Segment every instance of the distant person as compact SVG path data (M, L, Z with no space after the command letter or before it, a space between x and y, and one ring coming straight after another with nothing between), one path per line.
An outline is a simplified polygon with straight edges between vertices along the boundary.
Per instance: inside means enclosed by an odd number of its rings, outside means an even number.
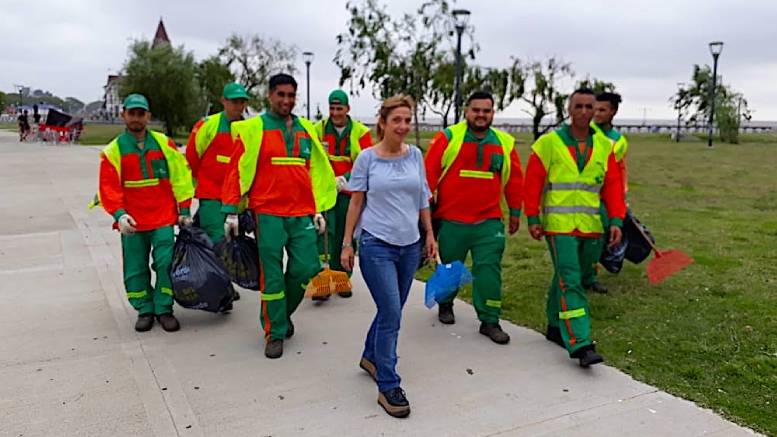
M546 309L548 322L546 339L566 348L571 358L578 359L581 368L603 362L602 356L597 353L591 337L590 311L586 294L582 284L582 270L597 263L600 255L599 240L604 233L609 233L609 245L614 246L620 242L622 222L626 212L621 174L610 141L589 126L593 115L595 98L591 89L577 89L569 98L568 109L572 124L564 124L557 130L544 134L533 144L527 167L525 181L525 212L528 219L530 236L538 241L545 235L555 273L549 290ZM600 215L600 206L603 201L609 217L609 228L605 230Z
M34 104L33 107L33 118L35 125L39 125L40 124L41 116L39 112L39 108L37 104Z
M628 149L628 142L625 136L619 133L614 127L612 122L622 100L619 94L611 92L602 92L596 96L596 101L594 105L594 114L591 126L594 130L608 138L612 144L615 158L622 172L624 195L628 190L628 177L626 165L626 156ZM607 293L607 289L598 280L596 266L587 266L583 272L583 286L588 290L598 293ZM606 209L601 207L601 216L604 227L608 229L608 219ZM605 234L600 242L602 252L607 245L608 236Z
M523 191L523 180L520 159L514 147L515 138L505 132L491 127L494 115L494 101L491 93L479 91L472 94L467 100L464 120L440 132L433 138L426 156L426 168L429 187L435 195L434 218L441 220L438 238L442 262L464 261L471 252L474 282L473 287L473 303L481 323L479 332L499 344L507 344L511 338L499 325L502 303L501 263L506 241L504 215L501 203L504 198L508 207L508 231L511 236L519 230ZM444 324L454 324L453 304L457 293L439 303L438 318Z
M329 240L329 251L330 267L336 271L344 271L340 261L341 249L340 244L343 239L346 215L352 194L346 189L346 185L351 176L353 164L362 150L372 145L372 136L369 128L358 121L351 118L348 95L342 89L336 89L330 93L328 98L329 108L329 117L322 120L315 124L316 133L327 151L329 160L335 174L338 194L335 207L325 213L327 228L326 236ZM324 238L319 238L319 253L323 258L324 252ZM352 290L338 292L340 297L349 298L352 294ZM327 300L327 296L312 298L316 300Z
M30 132L30 128L28 112L27 110L23 110L18 117L18 121L20 140L18 141L24 141L27 139Z
M352 193L342 243L341 263L345 269L351 271L354 265L353 237L358 223L360 235L359 250L360 269L377 308L377 313L368 331L360 365L378 384L378 402L390 416L405 417L411 413L409 403L400 385L401 379L396 371L397 359L397 347L402 311L421 257L435 258L437 250L429 207L430 194L426 180L422 152L416 147L404 143L411 126L414 103L410 96L398 95L385 100L380 108L378 122L378 143L373 147L363 150L355 162L347 188ZM426 232L426 241L420 241L419 216Z
M165 331L176 331L181 327L173 314L173 292L169 272L173 257L174 225L190 226L192 221L189 210L194 191L190 172L184 156L177 149L173 140L161 133L146 129L151 117L147 99L142 94L130 94L124 99L122 115L127 129L103 149L100 156L99 200L105 211L115 219L114 226L121 234L124 283L128 300L139 314L134 329L140 333L152 329L155 319L159 321ZM152 287L149 266L149 255L153 256L153 267L156 274L156 283Z
M224 225L227 238L238 233L238 206L243 198L247 198L249 208L256 218L261 274L260 282L261 320L265 342L265 356L273 360L282 356L284 339L292 337L295 332L291 317L303 299L306 285L321 269L316 249L318 235L326 231L326 221L322 213L332 208L336 200L335 178L325 150L317 138L313 124L309 120L292 114L296 101L297 82L292 76L280 73L269 78L269 109L260 116L232 123L231 129L236 146L230 160L230 169L225 180L222 193L222 212L228 214ZM287 256L284 273L284 251Z

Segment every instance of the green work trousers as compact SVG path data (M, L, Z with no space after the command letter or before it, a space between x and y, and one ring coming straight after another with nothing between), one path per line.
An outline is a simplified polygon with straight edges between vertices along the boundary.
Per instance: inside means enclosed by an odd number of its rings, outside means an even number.
M123 277L127 296L131 305L138 311L139 315L160 315L172 313L173 297L172 287L169 272L173 257L174 237L173 226L166 226L154 230L139 232L127 235L122 235ZM151 281L151 273L149 267L149 254L153 256L153 266L156 276L156 284L152 288Z
M225 236L224 231L225 214L221 213L222 202L218 200L208 199L199 199L199 205L197 213L199 217L199 227L206 232L214 244L218 243Z
M582 284L583 266L591 266L597 262L601 252L599 238L586 238L569 235L548 235L547 240L549 249L554 268L554 273L547 300L546 311L549 326L560 328L561 334L568 352L572 354L580 348L592 344L591 333L590 311L586 293Z
M505 247L505 231L503 222L498 219L490 219L477 224L463 224L445 220L441 221L438 237L440 257L444 264L457 260L463 262L470 251L472 259L473 289L473 302L480 322L497 323L501 312L501 287L502 283L501 272L501 265L502 257ZM456 296L457 292L447 299L441 303L452 303Z
M311 216L284 217L262 214L257 214L257 235L262 279L261 284L261 323L266 339L284 339L287 331L289 319L302 300L307 284L321 269L320 263L315 250L317 239L317 235ZM283 271L283 254L285 248L287 256L286 272Z
M345 223L347 212L350 203L351 195L338 194L335 206L325 213L329 251L329 262L331 270L341 271L345 271L350 277L352 272L348 272L343 268L340 260L345 227ZM318 236L318 251L321 261L324 262L324 235ZM351 244L355 244L355 239Z

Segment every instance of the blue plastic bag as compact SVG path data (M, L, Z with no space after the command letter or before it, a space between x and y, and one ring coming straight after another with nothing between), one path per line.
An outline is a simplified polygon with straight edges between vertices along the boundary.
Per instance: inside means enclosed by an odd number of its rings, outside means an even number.
M438 302L449 297L461 287L472 282L473 277L471 273L461 261L455 261L448 264L438 264L435 271L426 283L425 294L425 306L430 309Z

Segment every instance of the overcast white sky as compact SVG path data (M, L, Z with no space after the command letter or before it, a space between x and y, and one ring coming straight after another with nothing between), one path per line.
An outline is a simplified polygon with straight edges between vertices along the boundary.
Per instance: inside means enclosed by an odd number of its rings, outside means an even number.
M668 99L675 92L678 82L689 81L693 63L712 63L707 45L712 39L726 42L718 66L724 82L745 94L757 120L777 120L777 0L590 0L585 2L568 0L458 0L454 5L472 10L471 24L481 48L475 63L485 66L508 66L511 56L541 60L554 54L572 63L579 77L590 75L614 82L625 99L619 116L626 118L674 118ZM231 33L260 33L316 53L311 72L311 106L321 103L325 111L326 95L337 84L339 73L332 60L336 49L335 35L346 30L348 16L344 0L298 0L276 1L227 0L216 2L169 0L66 0L3 0L0 18L0 40L3 48L0 60L0 90L12 92L14 83L47 90L63 97L73 96L87 102L100 99L107 74L121 70L130 41L137 38L151 38L161 15L174 46L182 44L200 59L213 54ZM376 102L365 92L351 101L354 115L374 115ZM413 11L422 0L388 0L391 12ZM507 117L525 116L515 104L500 115ZM304 63L299 59L300 94L304 96Z

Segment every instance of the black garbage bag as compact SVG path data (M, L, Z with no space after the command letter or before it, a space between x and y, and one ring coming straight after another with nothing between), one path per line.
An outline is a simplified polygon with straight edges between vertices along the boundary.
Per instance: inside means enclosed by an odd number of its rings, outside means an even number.
M634 264L638 264L644 261L649 256L652 251L651 243L655 244L655 239L647 227L643 224L635 217L629 211L624 221L623 232L623 238L628 241L625 253L625 258ZM649 238L650 242L645 238Z
M259 268L259 255L257 243L254 238L241 233L240 235L229 240L223 239L216 245L215 250L216 254L225 267L232 281L241 287L252 290L259 290L260 271Z
M599 262L605 269L611 273L619 273L622 268L628 244L628 240L624 237L618 245L611 248L606 246L600 257Z
M245 210L244 212L240 213L238 217L238 221L239 233L244 234L250 234L255 232L256 228L255 220L253 213L249 210Z
M198 228L189 227L180 229L174 246L173 259L170 271L174 300L183 307L211 312L221 312L230 310L234 292L229 275L220 260L215 255L211 241L205 231Z

